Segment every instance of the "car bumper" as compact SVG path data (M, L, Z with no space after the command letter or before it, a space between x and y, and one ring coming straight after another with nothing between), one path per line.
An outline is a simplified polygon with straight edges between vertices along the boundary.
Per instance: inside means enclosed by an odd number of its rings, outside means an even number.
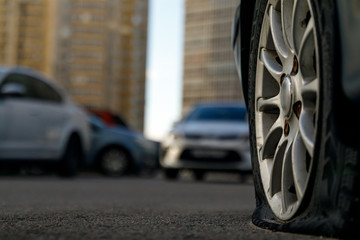
M222 170L227 171L251 171L251 161L248 141L218 141L214 140L200 141L188 141L177 141L170 145L164 148L162 157L160 163L163 168L184 169Z

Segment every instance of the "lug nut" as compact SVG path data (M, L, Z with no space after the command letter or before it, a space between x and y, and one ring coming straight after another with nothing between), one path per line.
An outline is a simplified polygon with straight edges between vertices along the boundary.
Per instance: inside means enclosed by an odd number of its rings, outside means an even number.
M290 130L290 127L288 121L285 121L284 131L285 135L288 135Z
M295 55L293 62L293 66L292 73L295 74L298 72L298 61Z
M296 106L295 111L296 111L296 115L299 119L302 109L302 104L299 102Z
M282 74L280 80L280 86L282 84L284 80L286 75L284 74Z

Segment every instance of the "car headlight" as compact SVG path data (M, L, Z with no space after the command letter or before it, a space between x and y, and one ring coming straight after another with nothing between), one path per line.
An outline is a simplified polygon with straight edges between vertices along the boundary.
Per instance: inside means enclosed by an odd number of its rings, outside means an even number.
M171 133L170 135L170 139L175 140L181 140L185 138L184 134L178 133Z
M163 142L162 145L163 147L167 147L171 145L175 142L183 141L185 139L184 134L179 133L175 132L171 132L171 133L167 135L167 136Z

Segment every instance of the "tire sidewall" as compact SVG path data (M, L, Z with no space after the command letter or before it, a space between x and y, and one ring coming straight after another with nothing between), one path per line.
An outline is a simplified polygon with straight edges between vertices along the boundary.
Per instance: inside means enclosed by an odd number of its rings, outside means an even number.
M60 162L60 175L66 177L72 177L76 176L78 171L79 163L81 156L81 145L79 141L74 137L72 136L68 142L67 146L66 147L65 152Z
M253 220L259 219L263 219L263 214L270 215L273 220L274 216L269 206L264 192L260 173L260 169L256 145L257 144L256 140L255 109L255 88L256 70L258 55L258 48L260 37L261 30L263 19L267 4L267 0L257 0L255 4L255 10L250 45L249 65L248 92L248 96L249 100L248 102L249 122L251 154L251 158L253 169L253 178L255 190L256 208L253 216Z

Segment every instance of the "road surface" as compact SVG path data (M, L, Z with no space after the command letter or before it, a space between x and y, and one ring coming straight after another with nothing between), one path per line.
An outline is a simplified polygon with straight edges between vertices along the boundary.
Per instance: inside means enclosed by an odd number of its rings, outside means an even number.
M255 205L253 189L250 178L248 183L240 184L236 177L209 176L204 182L195 182L185 174L180 180L172 182L166 181L160 176L151 179L131 177L119 178L105 178L100 176L84 174L74 179L62 179L55 176L0 176L0 239L173 239L315 239L321 239L316 237L273 232L256 227L251 222L251 214Z

